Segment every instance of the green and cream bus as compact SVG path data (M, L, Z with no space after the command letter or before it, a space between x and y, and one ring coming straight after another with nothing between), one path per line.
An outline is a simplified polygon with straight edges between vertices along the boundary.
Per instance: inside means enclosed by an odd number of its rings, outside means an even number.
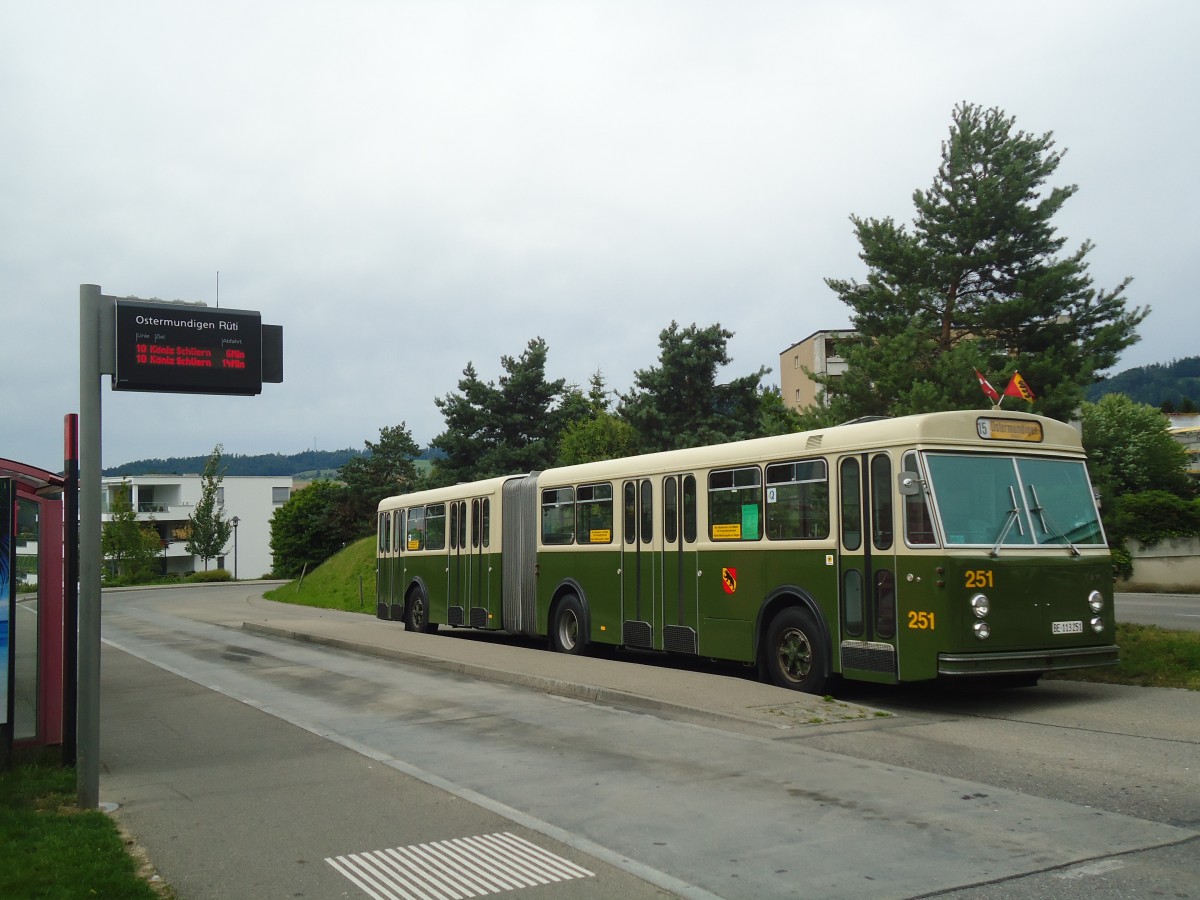
M427 633L442 625L547 637L553 650L578 654L593 643L739 661L757 666L764 679L788 688L821 693L832 676L887 684L953 676L1001 675L1030 683L1047 671L1116 663L1110 558L1076 429L1055 420L1006 411L956 411L852 423L820 430L564 467L386 498L378 507L378 616Z

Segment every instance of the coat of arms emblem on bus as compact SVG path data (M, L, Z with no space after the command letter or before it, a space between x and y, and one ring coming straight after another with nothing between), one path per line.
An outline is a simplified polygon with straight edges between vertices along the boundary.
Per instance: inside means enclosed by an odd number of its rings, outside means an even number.
M721 578L724 591L728 594L734 594L737 589L737 568L723 567L721 571Z

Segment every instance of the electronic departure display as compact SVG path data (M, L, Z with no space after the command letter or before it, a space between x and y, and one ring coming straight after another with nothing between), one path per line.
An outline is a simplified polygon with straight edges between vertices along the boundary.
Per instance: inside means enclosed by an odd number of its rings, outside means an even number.
M113 390L124 390L243 395L261 394L263 379L263 328L259 312L206 307L202 305L116 299L116 373L113 377Z

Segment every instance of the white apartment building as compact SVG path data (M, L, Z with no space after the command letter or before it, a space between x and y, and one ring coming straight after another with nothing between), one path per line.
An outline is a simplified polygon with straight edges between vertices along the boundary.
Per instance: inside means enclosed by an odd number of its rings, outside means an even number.
M130 501L140 521L153 524L159 533L162 544L162 570L164 574L183 574L204 570L203 560L186 551L188 520L202 496L202 476L196 475L175 475L108 476L102 479L103 522L111 521L112 504L126 485L131 491ZM270 524L273 513L290 498L294 486L290 476L272 477L225 476L218 489L217 500L227 520L237 519L236 540L232 535L224 555L209 561L209 568L225 568L241 579L258 578L272 572L273 562L270 547Z

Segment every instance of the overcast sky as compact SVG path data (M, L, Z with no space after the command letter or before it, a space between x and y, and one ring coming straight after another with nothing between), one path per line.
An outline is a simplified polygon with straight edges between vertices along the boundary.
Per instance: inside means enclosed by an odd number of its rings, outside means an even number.
M78 409L79 284L99 284L106 295L217 302L223 307L253 310L284 329L285 380L251 399L103 391L104 466L141 458L207 454L218 441L229 454L353 448L403 420L423 446L445 427L433 398L454 391L468 361L489 381L537 335L549 342L547 375L583 385L599 370L611 389L628 390L634 370L657 364L658 333L673 320L732 330L730 377L777 365L780 351L818 329L847 327L848 313L822 279L865 276L848 216L912 218L912 191L930 186L957 101L1002 107L1028 133L1051 131L1067 154L1053 182L1080 186L1055 223L1071 249L1090 238L1094 285L1109 289L1131 275L1130 303L1154 309L1116 370L1198 354L1195 285L1200 5L1179 0L732 2L520 2L303 2L39 2L0 0L0 456L60 470L63 414Z

